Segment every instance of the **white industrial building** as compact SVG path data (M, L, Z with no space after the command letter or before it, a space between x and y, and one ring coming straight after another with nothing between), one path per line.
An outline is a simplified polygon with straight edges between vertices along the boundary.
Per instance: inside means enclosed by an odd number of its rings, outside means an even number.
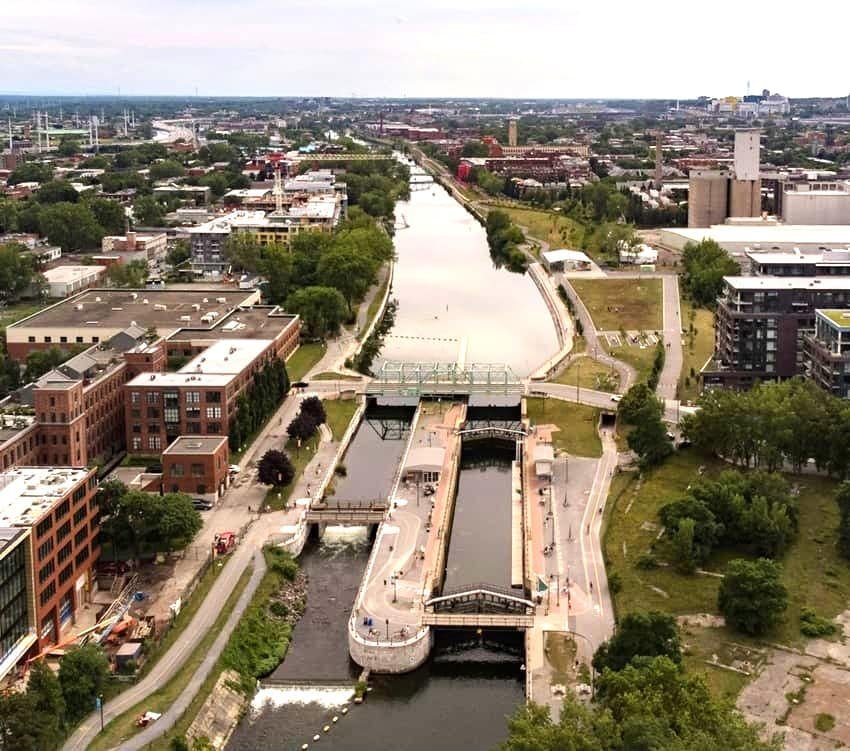
M783 220L789 224L808 225L833 225L850 224L850 181L830 181L828 182L815 182L789 183L784 186L781 203Z
M550 272L564 271L565 269L578 270L586 270L592 268L592 261L586 254L580 251L567 249L557 249L555 250L545 251L541 254L544 267Z
M43 271L48 287L48 296L52 298L63 298L92 286L96 284L106 270L106 266L96 265L66 265Z

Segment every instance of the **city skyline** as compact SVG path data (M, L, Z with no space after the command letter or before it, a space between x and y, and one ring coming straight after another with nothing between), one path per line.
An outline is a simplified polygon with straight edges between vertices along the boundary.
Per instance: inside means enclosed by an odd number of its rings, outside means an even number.
M745 94L749 82L753 94L766 88L790 97L845 96L849 86L838 47L819 49L817 78L797 55L766 54L765 42L786 35L792 5L786 0L773 3L773 13L766 17L760 8L721 0L704 16L684 15L680 4L665 0L654 5L652 12L615 0L604 17L591 7L567 8L552 0L543 0L518 10L512 2L472 0L462 7L442 1L420 8L409 2L367 4L359 0L280 3L273 0L247 0L236 10L219 0L174 3L152 0L143 11L97 0L45 1L34 7L21 4L6 8L0 24L0 76L2 93L43 95L212 96L450 97L549 98L689 98ZM840 7L833 15L850 17L850 11Z

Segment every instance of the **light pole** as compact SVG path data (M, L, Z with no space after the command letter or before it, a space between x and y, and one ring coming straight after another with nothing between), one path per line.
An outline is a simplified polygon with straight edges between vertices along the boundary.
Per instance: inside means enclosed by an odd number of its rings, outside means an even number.
M388 617L385 621L386 627L387 641L391 640L390 639L389 630L389 621Z
M576 402L579 403L580 391L580 378L581 362L580 359L577 363L577 372L576 395Z
M563 507L566 508L569 506L568 499L568 456L565 456L564 461L565 470L565 474L564 483L565 481L564 496Z
M397 603L397 579L393 579L394 594L393 599L393 603Z

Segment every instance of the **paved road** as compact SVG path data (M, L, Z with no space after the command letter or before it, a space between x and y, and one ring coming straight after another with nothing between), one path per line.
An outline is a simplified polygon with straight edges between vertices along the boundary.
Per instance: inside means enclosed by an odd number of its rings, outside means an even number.
M663 275L663 336L665 347L665 361L656 390L657 395L663 399L673 399L677 398L678 383L681 372L683 360L682 345L682 329L678 279L678 275Z

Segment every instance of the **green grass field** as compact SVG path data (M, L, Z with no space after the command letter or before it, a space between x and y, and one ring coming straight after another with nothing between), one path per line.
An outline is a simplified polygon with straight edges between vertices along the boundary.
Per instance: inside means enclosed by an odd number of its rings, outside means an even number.
M712 576L682 575L669 566L644 570L636 566L637 561L649 552L660 531L658 511L663 504L680 497L698 474L698 467L704 466L708 477L730 466L688 450L676 453L660 467L647 473L639 486L634 475L617 475L609 497L607 526L604 544L609 573L618 572L623 586L615 598L618 615L637 609L657 609L676 614L717 613L717 595L720 579ZM768 640L797 646L803 641L799 629L799 613L803 606L813 607L821 616L831 618L844 610L850 598L850 568L837 554L838 509L833 497L838 486L834 480L807 475L785 477L790 483L799 487L799 534L783 559L783 580L789 592L789 605L784 621L767 636ZM725 548L714 554L704 567L709 571L722 572L727 561L746 554Z
M553 444L556 450L561 450L575 455L591 457L601 456L602 451L601 442L597 432L599 409L554 398L527 398L528 417L533 424L555 424L561 429L553 433Z
M659 330L663 327L662 316L662 280L657 278L645 279L632 279L608 278L606 279L592 279L570 280L571 284L589 311L597 329L607 331L632 330Z
M287 359L286 364L288 374L291 383L301 381L306 375L319 361L324 355L326 351L326 346L324 342L312 343L301 344L297 350Z
M702 308L694 308L689 302L682 300L682 313L683 327L686 332L683 336L683 364L679 387L679 399L695 401L699 394L699 375L700 370L712 354L714 347L714 315L712 311ZM695 375L691 375L692 369Z
M497 207L508 213L514 222L526 228L530 236L538 240L548 243L552 249L565 247L572 248L579 248L583 241L584 229L580 224L569 218L550 211L502 206Z
M655 346L648 345L642 348L636 345L623 345L619 347L611 347L606 344L603 345L606 351L612 356L632 366L636 372L636 382L646 381L651 370L655 354Z
M616 393L619 382L619 374L614 370L588 357L580 357L572 361L567 368L554 379L554 383L576 386L612 393Z

